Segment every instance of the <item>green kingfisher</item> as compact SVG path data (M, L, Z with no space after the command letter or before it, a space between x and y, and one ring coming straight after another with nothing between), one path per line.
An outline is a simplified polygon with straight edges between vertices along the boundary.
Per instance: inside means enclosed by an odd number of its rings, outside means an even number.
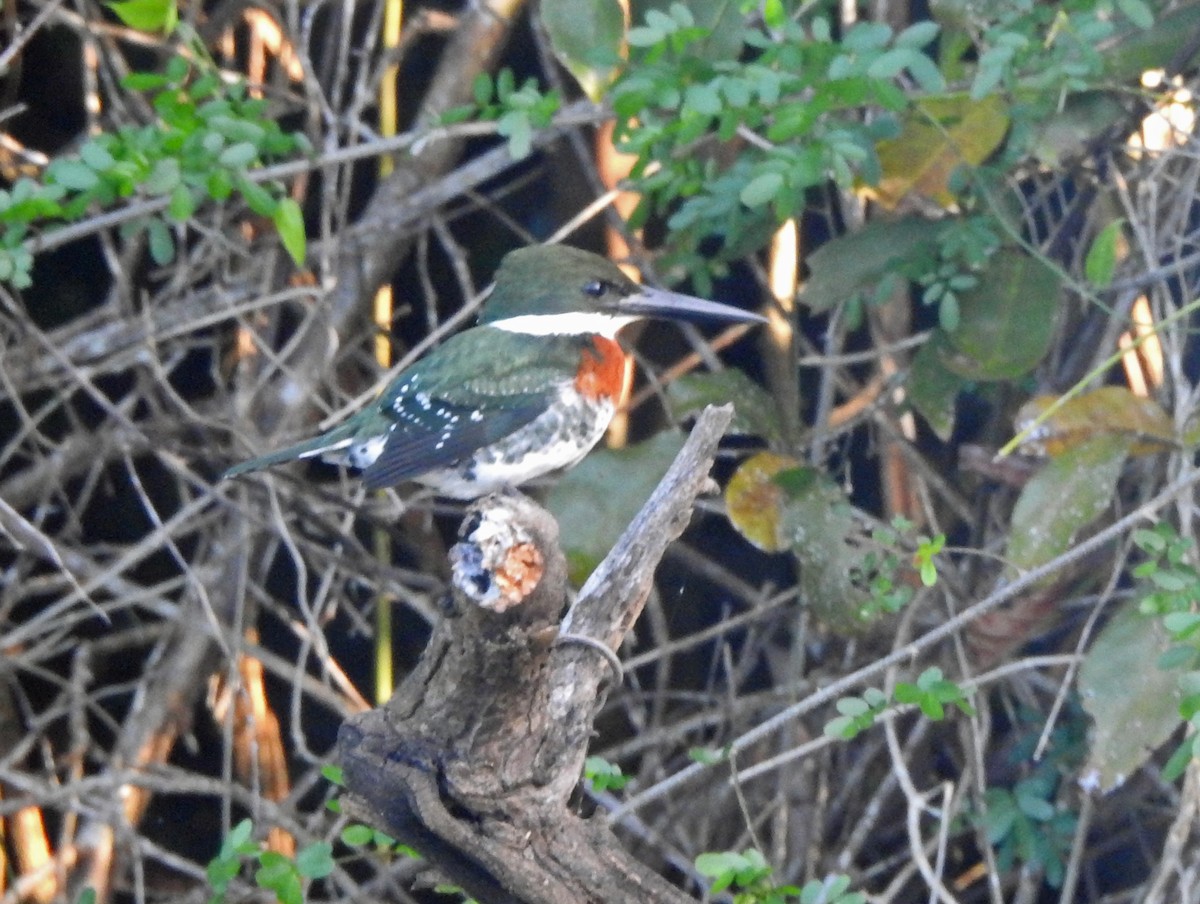
M531 246L506 254L496 274L494 288L481 309L478 325L454 336L399 373L380 396L362 410L320 436L230 467L222 477L232 477L294 459L315 457L361 470L365 487L375 490L414 480L449 498L474 499L576 464L602 438L620 402L625 382L627 354L615 338L622 328L644 318L765 322L760 315L730 306L637 284L606 258L568 246Z

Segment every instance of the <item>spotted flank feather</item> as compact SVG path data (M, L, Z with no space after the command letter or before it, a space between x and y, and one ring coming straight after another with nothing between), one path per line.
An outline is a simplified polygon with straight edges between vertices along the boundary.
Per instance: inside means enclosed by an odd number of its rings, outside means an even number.
M395 414L395 423L390 429L378 455L363 471L362 480L368 489L384 488L454 465L477 450L501 439L535 419L545 409L545 400L534 395L529 401L520 402L484 418L478 410L426 398L424 402L416 402L414 398L404 399Z

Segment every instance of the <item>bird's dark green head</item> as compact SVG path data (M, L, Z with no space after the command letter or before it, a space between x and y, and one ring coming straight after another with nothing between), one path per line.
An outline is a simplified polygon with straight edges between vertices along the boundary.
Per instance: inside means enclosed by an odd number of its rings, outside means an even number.
M480 323L531 334L571 334L594 333L612 335L624 325L647 317L692 320L764 321L758 314L696 298L638 285L605 257L571 247L543 245L514 250L505 257L496 273L495 286L480 315Z
M572 247L555 245L539 245L514 250L505 257L495 275L495 287L481 312L480 323L488 323L532 314L547 315L611 310L618 298L637 292L638 286L615 265L604 257Z

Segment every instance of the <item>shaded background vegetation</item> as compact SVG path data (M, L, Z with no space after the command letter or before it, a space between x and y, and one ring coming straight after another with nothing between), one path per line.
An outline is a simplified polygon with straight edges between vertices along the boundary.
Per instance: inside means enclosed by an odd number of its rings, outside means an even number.
M676 428L702 403L735 400L739 430L715 476L732 490L706 504L661 569L656 593L599 719L595 751L632 778L623 789L583 788L579 805L607 817L636 854L697 895L707 884L699 853L759 849L779 884L843 874L878 901L1197 901L1199 774L1188 758L1196 689L1194 519L1196 164L1192 93L1200 8L1188 3L686 4L405 5L399 42L387 49L382 3L181 7L185 28L160 39L83 0L6 5L3 19L0 286L0 893L5 901L73 899L87 886L103 900L206 900L205 865L244 815L275 852L330 840L338 866L309 890L312 899L421 899L418 859L347 847L321 769L341 718L367 707L413 664L438 613L456 510L410 487L375 496L332 468L308 463L235 484L213 482L227 464L314 430L376 393L387 370L468 320L502 254L529 241L563 240L627 259L650 278L762 309L773 321L759 336L649 327L634 338L643 369L610 445L545 494L580 576L596 562L681 444ZM227 118L280 126L258 132L193 113L231 89L198 84L211 70L250 84ZM165 121L206 146L173 172L152 137ZM105 144L101 136L150 125L149 145ZM129 71L164 73L183 54L170 83L124 83ZM381 328L372 312L381 285L393 294ZM1026 424L1033 428L1015 455L994 456Z

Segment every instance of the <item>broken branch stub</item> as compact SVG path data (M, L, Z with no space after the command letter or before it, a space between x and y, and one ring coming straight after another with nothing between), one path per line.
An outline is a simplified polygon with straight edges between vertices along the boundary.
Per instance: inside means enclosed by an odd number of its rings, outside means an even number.
M706 409L666 477L584 589L560 629L569 594L566 565L553 518L530 500L517 494L495 495L473 505L452 556L454 597L417 666L385 706L346 721L337 744L349 793L343 809L418 849L450 880L482 902L537 904L630 901L667 904L692 900L625 852L601 822L582 819L567 806L586 756L602 682L612 673L606 657L589 645L595 640L614 652L644 606L657 565L667 546L686 527L696 496L710 485L708 471L732 412L729 407ZM559 643L566 631L582 643Z

